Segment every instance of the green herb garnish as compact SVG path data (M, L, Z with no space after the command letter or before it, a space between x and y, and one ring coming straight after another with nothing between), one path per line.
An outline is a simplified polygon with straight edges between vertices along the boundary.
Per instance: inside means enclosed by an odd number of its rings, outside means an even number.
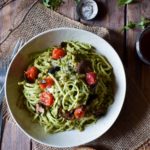
M43 0L43 4L47 7L51 9L56 10L63 2L63 0Z
M132 3L134 0L118 0L118 4L121 6Z
M54 10L58 9L63 2L63 0L43 0L43 4L47 7ZM80 1L81 0L76 0L74 1L78 4Z
M149 19L142 17L141 18L140 22L134 22L130 21L127 25L122 28L126 30L133 29L137 28L144 29L150 25L150 19Z
M136 23L135 23L131 21L125 26L124 27L123 29L127 30L131 29L135 29L136 27Z
M150 19L142 17L141 16L141 21L136 25L142 29L144 29L150 25Z
M76 0L74 1L78 4L80 1L81 0Z

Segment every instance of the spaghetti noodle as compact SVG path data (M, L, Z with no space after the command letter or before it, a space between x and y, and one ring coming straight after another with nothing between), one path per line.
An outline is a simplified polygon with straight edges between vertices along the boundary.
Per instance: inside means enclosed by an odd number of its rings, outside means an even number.
M84 130L86 125L96 121L101 115L105 114L109 106L113 101L113 89L112 85L113 81L113 71L112 67L105 57L96 53L95 48L88 44L78 42L74 41L69 41L65 42L62 42L60 46L56 47L49 48L40 54L34 59L32 64L27 68L30 68L30 74L29 71L25 73L25 80L18 83L23 86L23 92L25 99L24 101L26 105L28 110L33 114L35 120L37 120L44 127L45 131L50 133L54 133L67 130L75 129ZM31 71L31 66L38 70L38 74L34 81L29 80L33 75ZM47 94L47 96L41 95L41 93ZM58 53L60 56L57 58ZM45 98L43 101L43 97Z

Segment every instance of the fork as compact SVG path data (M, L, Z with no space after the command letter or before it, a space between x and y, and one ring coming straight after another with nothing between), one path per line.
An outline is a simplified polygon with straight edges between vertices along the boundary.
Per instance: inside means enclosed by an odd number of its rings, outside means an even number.
M16 44L14 48L10 57L9 57L5 60L0 60L0 67L1 65L0 70L0 144L2 140L2 132L3 134L2 127L3 120L2 117L2 103L4 96L5 81L5 77L6 75L7 69L11 61L20 48L24 43L24 40L23 39L19 39L16 43Z

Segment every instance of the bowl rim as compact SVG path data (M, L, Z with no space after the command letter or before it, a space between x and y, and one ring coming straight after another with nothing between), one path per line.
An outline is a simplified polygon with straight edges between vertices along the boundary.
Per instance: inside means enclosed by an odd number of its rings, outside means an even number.
M143 30L138 37L136 41L136 51L138 56L141 61L147 65L150 65L150 61L149 61L146 59L144 57L141 51L141 41L145 33L150 32L150 26L149 26Z
M55 28L47 30L38 34L31 38L21 47L20 47L18 51L15 55L11 61L9 65L6 73L5 84L5 91L6 103L10 114L16 124L23 133L28 137L39 143L50 147L61 148L74 147L79 146L85 144L86 144L95 140L100 137L108 131L113 126L117 119L121 111L125 100L126 92L126 76L124 67L120 57L112 46L104 39L96 34L86 30L74 28L66 27L58 27L60 28ZM37 38L47 33L55 31L59 31L60 30L71 30L84 32L92 34L92 35L97 37L104 41L105 41L105 43L109 45L114 52L115 54L118 58L120 62L123 73L124 84L124 88L121 106L118 110L118 112L115 119L111 121L111 122L107 128L107 129L104 130L101 135L96 136L89 141L86 141L82 143L78 144L73 144L68 146L64 146L53 144L48 144L33 137L22 128L15 118L12 113L8 102L7 91L7 84L9 71L13 62L16 58L18 54L22 51L24 47Z

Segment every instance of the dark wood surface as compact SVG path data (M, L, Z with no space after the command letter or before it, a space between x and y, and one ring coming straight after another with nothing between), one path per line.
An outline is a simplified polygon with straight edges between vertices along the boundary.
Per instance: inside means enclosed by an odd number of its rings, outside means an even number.
M128 78L132 78L136 84L137 87L139 87L145 97L150 98L150 67L142 63L138 58L136 54L135 47L135 42L137 38L141 31L133 30L121 32L121 28L129 21L140 21L141 16L150 17L150 0L145 0L126 6L118 7L116 0L97 0L99 7L99 14L94 20L90 21L84 21L79 18L76 13L76 5L74 0L63 0L66 2L59 8L58 12L70 18L81 22L87 24L107 27L110 31L112 40L110 42L116 50L123 62L125 67L126 73ZM11 123L5 122L4 127L4 132L3 136L1 150L32 150L32 141L27 138L22 132ZM16 16L15 12L18 6L17 0L9 5L6 9L0 9L0 39L3 32L9 30L12 26L13 20ZM35 0L29 0L28 6L29 5Z

